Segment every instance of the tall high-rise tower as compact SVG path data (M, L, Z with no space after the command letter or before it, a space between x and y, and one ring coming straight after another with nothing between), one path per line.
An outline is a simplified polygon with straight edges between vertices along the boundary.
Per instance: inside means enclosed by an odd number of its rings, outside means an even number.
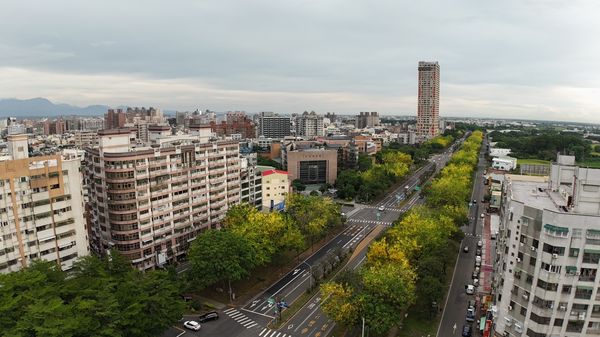
M440 68L438 62L426 62L420 61L418 67L418 100L417 123L417 135L420 142L432 138L438 135L439 131L439 102L440 80Z

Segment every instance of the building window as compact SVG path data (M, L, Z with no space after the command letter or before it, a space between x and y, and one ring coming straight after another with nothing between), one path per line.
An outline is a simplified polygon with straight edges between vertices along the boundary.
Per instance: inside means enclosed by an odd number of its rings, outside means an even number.
M536 258L534 257L530 257L529 262L529 263L531 266L535 266L536 264Z
M579 253L579 248L570 248L569 251L569 257L578 257Z
M546 243L544 243L543 246L543 251L552 254L556 254L560 256L563 256L566 248L558 246L553 246Z

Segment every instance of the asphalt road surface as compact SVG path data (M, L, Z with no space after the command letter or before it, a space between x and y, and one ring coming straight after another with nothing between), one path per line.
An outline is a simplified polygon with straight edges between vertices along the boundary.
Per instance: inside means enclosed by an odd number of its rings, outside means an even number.
M483 221L481 214L485 212L485 205L481 202L484 194L483 172L486 167L486 163L484 157L486 145L485 139L480 151L479 160L475 177L470 206L468 226L462 228L465 233L465 238L463 239L453 275L453 277L436 337L450 337L462 335L462 328L464 324L471 324L478 335L478 324L466 322L467 301L475 299L475 295L467 295L465 291L465 286L472 283L472 274L474 270L475 258L475 252L482 233ZM464 246L469 246L469 252L465 254L463 250Z
M451 155L451 150L434 156L422 167L416 171L400 186L374 205L357 204L353 207L343 207L342 211L346 213L346 228L324 246L264 291L256 296L241 308L226 308L220 312L220 320L204 323L200 331L194 332L183 328L182 322L164 333L162 337L203 336L278 337L307 336L324 337L330 332L335 324L320 312L320 298L314 297L293 317L287 325L278 330L272 330L267 327L269 322L276 317L276 308L272 300L283 300L290 305L303 294L313 280L311 270L312 266L332 251L342 248L355 248L376 226L385 227L390 226L401 214L422 201L414 190L421 181L421 177L435 166L437 170L445 164ZM348 268L357 268L364 260L367 250L367 245L359 252L354 254L355 258L349 262Z

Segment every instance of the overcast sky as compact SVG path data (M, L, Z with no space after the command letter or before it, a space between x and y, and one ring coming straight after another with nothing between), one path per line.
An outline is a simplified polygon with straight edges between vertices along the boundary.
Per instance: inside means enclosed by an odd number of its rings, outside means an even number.
M439 61L441 69L441 115L567 120L600 123L600 1L506 0L501 1L459 0L448 1L300 0L128 1L49 1L3 0L0 9L0 98L22 98L45 97L56 102L84 105L94 104L148 106L182 110L193 109L299 112L313 110L320 112L355 113L361 111L378 111L382 114L414 114L416 110L417 66L419 60Z

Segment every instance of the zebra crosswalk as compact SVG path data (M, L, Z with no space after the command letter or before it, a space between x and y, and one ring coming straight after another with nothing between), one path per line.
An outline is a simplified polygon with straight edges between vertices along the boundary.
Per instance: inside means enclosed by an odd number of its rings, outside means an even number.
M392 223L393 222L379 221L374 220L356 219L348 219L347 222L357 222L373 224L391 225Z
M248 329L255 327L258 324L236 309L234 308L230 308L223 311L223 312L238 323Z
M259 333L258 337L292 337L292 335L283 333L275 330L272 330L265 328Z

